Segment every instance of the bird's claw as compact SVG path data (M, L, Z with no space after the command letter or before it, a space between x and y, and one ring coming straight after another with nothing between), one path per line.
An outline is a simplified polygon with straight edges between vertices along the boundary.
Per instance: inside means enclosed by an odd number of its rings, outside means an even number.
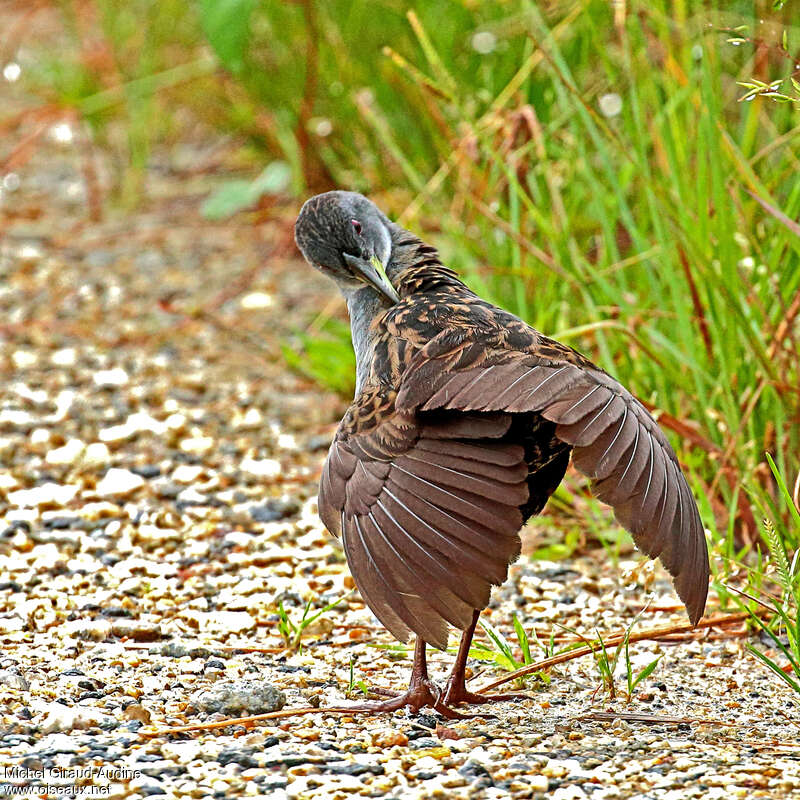
M390 695L390 699L380 702L360 704L352 707L348 710L376 713L392 712L407 707L412 714L417 714L424 707L430 707L447 719L469 719L472 715L465 715L450 708L448 704L442 700L442 692L433 682L426 678L414 681L407 691L403 693L392 693L391 690L379 689L374 693L385 695Z
M448 706L453 706L461 704L468 704L479 705L494 702L527 700L532 698L530 696L522 693L491 694L480 694L467 690L463 682L459 683L448 682L445 688L442 698L443 702Z

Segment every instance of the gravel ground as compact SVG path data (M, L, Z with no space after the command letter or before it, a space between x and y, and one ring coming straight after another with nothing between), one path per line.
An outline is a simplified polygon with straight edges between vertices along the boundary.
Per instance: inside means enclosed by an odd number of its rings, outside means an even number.
M355 595L340 549L316 518L315 482L343 403L284 368L279 344L334 299L329 285L296 260L290 237L291 208L210 225L196 209L216 177L195 169L210 149L189 143L155 159L148 177L150 200L139 210L88 223L81 148L59 128L49 129L0 194L0 711L0 792L16 785L37 796L330 798L371 797L659 798L800 797L797 705L744 651L744 639L715 629L665 642L640 642L630 649L637 670L660 655L658 667L629 700L608 698L591 657L569 661L527 686L530 700L496 705L480 717L452 722L432 714L367 716L320 712L262 723L170 734L171 728L296 707L346 705L364 686L405 687L410 655L376 646L393 642ZM511 613L546 637L557 622L585 633L619 631L652 596L641 627L685 621L662 571L630 569L635 562L609 563L602 552L566 562L520 561L484 616L511 638ZM343 596L345 600L307 627L299 650L286 648L279 626L279 605L296 625L309 601L314 611ZM2 145L4 153L40 123L23 120ZM453 656L432 652L433 676L443 678ZM473 660L478 686L496 674L492 665ZM12 110L20 95L3 86L0 101ZM618 585L626 568L635 576L627 590ZM102 186L105 174L103 154L96 154ZM538 521L524 533L535 540Z

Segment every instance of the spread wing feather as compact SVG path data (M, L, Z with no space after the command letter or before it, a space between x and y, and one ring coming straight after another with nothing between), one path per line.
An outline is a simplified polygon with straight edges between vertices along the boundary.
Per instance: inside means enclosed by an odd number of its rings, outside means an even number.
M341 535L350 569L366 603L394 636L405 642L412 631L434 646L447 647L447 623L463 629L471 624L474 609L486 607L492 585L501 583L507 576L508 564L519 555L520 543L517 533L522 523L521 508L529 498L524 448L499 440L510 428L510 416L503 414L419 414L416 426L405 421L400 428L391 419L393 411L385 421L393 426L389 436L379 423L367 432L340 431L331 447L320 482L319 505L321 519L332 533Z
M582 360L548 361L536 354L534 345L530 352L499 350L481 353L480 361L464 366L456 373L445 367L447 356L436 353L433 347L420 351L408 366L395 406L404 413L416 408L431 410L443 408L468 412L537 412L556 425L556 436L573 447L573 459L577 468L592 479L594 494L613 507L618 521L631 532L638 547L653 558L658 556L671 575L693 623L702 616L707 592L708 558L703 529L697 508L671 445L649 413L627 390L605 373ZM425 374L425 381L414 380L416 374ZM430 364L439 361L438 370Z

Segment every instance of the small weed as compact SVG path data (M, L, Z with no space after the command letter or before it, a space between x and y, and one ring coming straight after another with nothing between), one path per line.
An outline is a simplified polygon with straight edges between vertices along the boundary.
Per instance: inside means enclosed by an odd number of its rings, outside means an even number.
M354 696L357 689L359 691L366 697L369 693L368 685L362 680L355 681L354 668L354 661L351 655L349 663L349 681L346 693L346 697L351 700Z
M629 703L636 687L644 680L652 674L662 657L658 656L635 674L630 655L629 641L632 630L644 612L639 612L627 628L622 642L617 647L611 656L600 633L596 628L597 640L589 640L575 629L559 626L579 637L584 644L592 649L597 669L601 679L601 683L598 689L603 687L608 696L609 700L614 700L617 696L615 677L620 657L624 651L627 686L626 698Z
M294 651L302 650L302 637L306 629L325 614L346 599L353 592L350 592L330 603L315 613L310 615L312 600L307 601L300 620L296 623L290 618L281 601L278 608L278 630L287 648Z
M512 621L518 644L522 657L521 661L517 659L512 646L500 631L483 618L479 619L480 624L489 637L490 645L482 642L473 642L469 656L482 661L491 661L502 670L511 672L533 663L528 636L516 614L512 614ZM548 684L550 680L548 673L541 671L533 675ZM524 687L527 676L523 676L515 680L515 684L519 689Z

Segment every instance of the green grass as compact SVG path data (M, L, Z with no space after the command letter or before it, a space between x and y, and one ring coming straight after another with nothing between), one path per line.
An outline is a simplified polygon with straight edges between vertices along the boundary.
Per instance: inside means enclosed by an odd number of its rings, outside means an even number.
M765 518L763 524L763 539L775 569L769 577L770 587L764 588L765 577L762 571L757 569L750 570L757 578L758 596L735 589L735 599L738 605L749 612L752 621L770 643L776 657L771 657L762 649L749 644L747 649L778 678L795 692L795 699L800 702L800 597L800 551L796 551L791 558L786 548L787 532L780 530L772 520ZM789 490L773 460L768 456L769 464L789 514L790 524L794 529L794 538L800 535L800 513L790 494ZM766 622L758 612L762 609L768 611ZM778 661L782 656L785 660L785 666L781 666Z
M295 651L302 651L302 638L307 628L345 600L352 592L348 593L326 605L315 613L311 613L313 600L309 600L304 607L300 618L296 623L285 609L281 601L278 607L278 630L287 649Z
M257 3L252 0L200 0L178 10L174 1L136 0L115 14L109 0L97 0L97 19L80 21L82 4L64 0L58 4L70 45L45 52L38 68L23 72L45 100L76 109L119 157L118 196L125 202L146 189L145 165L154 147L177 139L173 108L237 135L243 144L236 165L249 164L253 180L217 203L223 214L256 201L265 163L283 162L295 204L311 191L336 185L370 193L390 214L429 239L477 291L590 356L658 410L686 469L715 550L715 582L722 605L732 602L728 581L759 593L782 568L774 546L753 552L767 518L791 565L800 546L800 527L793 524L800 460L800 109L798 94L796 3L638 0L615 5L602 0L491 3L437 2L395 2ZM320 320L286 352L291 364L346 396L354 385L346 329L334 319L320 335ZM590 505L590 527L600 535L608 517ZM556 554L567 555L578 541L574 535ZM87 57L98 41L104 58ZM127 135L121 140L112 134L121 123Z

